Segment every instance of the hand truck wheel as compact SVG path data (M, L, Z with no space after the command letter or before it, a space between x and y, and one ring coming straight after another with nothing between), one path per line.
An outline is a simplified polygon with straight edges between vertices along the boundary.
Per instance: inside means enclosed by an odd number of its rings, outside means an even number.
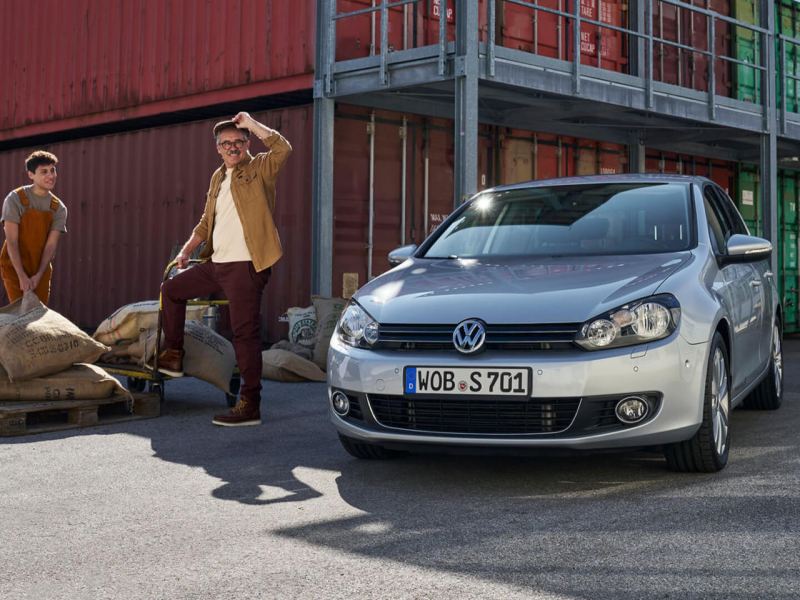
M132 392L139 393L144 392L146 387L146 380L141 378L129 376L127 378L127 385L128 389Z
M159 397L160 402L164 402L165 398L164 387L163 383L154 381L151 381L149 387L150 393L157 393Z

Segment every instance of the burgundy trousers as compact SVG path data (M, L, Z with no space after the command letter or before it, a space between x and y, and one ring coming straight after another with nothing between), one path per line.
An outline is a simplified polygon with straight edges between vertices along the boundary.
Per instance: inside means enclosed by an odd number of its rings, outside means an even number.
M233 344L242 381L240 394L251 401L260 402L262 363L260 329L260 308L263 290L269 279L271 268L256 272L251 261L222 263L207 261L185 270L162 284L163 331L165 340L164 349L183 349L186 304L187 300L222 292L229 302L228 306L233 336Z

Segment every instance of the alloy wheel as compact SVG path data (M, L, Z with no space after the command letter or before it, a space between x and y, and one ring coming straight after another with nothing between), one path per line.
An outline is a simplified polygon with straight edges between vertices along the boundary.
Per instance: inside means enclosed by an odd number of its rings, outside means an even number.
M782 345L780 337L780 330L776 324L773 328L772 358L773 366L773 373L775 384L775 389L778 396L782 395L783 364L782 363Z
M717 454L721 456L724 452L726 447L728 434L730 405L728 378L724 355L721 349L717 348L714 355L713 368L711 409L713 436Z

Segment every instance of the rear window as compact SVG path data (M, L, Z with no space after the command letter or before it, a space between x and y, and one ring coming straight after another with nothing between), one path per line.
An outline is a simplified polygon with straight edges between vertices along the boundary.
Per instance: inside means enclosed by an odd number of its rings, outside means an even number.
M689 183L618 183L522 189L497 192L488 192L476 198L450 222L445 224L423 255L427 258L510 256L526 256L636 254L673 252L691 249Z

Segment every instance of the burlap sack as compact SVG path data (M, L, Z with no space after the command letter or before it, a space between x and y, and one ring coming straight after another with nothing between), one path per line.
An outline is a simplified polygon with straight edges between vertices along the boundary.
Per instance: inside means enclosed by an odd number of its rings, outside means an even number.
M317 381L326 381L326 375L317 365L289 351L277 349L262 351L262 378L286 382Z
M156 300L132 303L120 308L102 322L92 336L102 343L112 346L122 341L136 341L143 332L157 329L159 302ZM200 319L203 313L207 310L207 306L187 306L186 320Z
M281 340L272 345L270 349L277 349L289 351L307 360L312 360L313 354L313 348L308 348L299 344L295 344L287 340Z
M45 306L32 294L26 294L23 299L18 300L2 310L4 317L3 322L0 326L0 361L11 381L21 381L53 374L66 369L76 363L93 363L110 348L94 340L63 316ZM7 315L17 315L9 320ZM30 310L25 310L31 306L36 306Z
M316 311L313 305L305 308L296 307L292 307L287 310L287 314L289 321L289 342L301 345L310 348L314 346L316 337L317 325Z
M10 382L4 370L0 366L0 400L6 401L77 400L106 398L116 395L128 395L127 391L117 380L102 369L94 365L84 364L78 364L58 373L44 377L32 379L20 382Z
M230 390L230 383L236 363L235 354L232 343L198 321L186 321L184 333L184 345L185 355L183 361L184 374L209 382L228 394ZM127 347L126 351L131 352L132 359L143 365L145 360L149 365L155 350L155 332L148 332L147 338L143 334L137 343Z
M327 360L330 341L339 319L347 301L341 298L330 298L313 296L312 300L317 316L317 334L315 340L313 356L313 362L325 371L327 368Z

